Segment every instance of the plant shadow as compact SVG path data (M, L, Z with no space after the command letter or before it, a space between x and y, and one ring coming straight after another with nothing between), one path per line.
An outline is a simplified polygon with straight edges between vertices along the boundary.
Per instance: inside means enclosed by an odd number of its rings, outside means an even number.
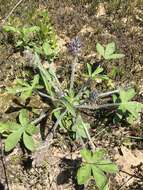
M0 182L0 190L5 190L5 185L4 184Z
M58 185L62 185L66 184L70 182L72 183L75 190L83 190L84 188L84 186L82 185L78 185L77 182L76 177L77 171L80 165L81 161L80 159L75 159L75 160L64 158L62 158L60 163L59 166L61 170L61 171L57 177L57 183Z

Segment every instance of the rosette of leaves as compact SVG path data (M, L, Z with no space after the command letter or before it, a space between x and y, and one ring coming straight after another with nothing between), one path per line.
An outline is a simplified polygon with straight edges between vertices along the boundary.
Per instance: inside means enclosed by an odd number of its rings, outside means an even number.
M23 109L20 111L19 118L19 123L9 121L4 123L2 121L0 124L0 132L5 138L6 136L5 143L5 151L7 152L11 151L15 146L16 148L17 143L23 140L23 142L25 146L28 150L33 151L35 148L35 144L34 140L32 136L37 132L37 129L35 125L31 124L31 123L28 116L29 114L27 110Z
M66 129L70 129L75 120L77 116L77 112L75 106L79 104L80 100L80 97L79 96L75 94L75 92L71 90L64 94L55 105L57 108L53 110L53 113L57 120L59 120L59 122L58 122L61 128L62 126L62 128L66 127ZM60 117L60 121L59 119ZM64 113L66 114L63 114Z
M33 91L43 88L41 87L43 86L39 85L39 75L35 75L33 80L29 83L26 81L21 79L17 79L16 82L16 86L12 88L7 88L7 93L14 94L20 94L20 98L25 101L27 99L32 96Z
M103 46L99 43L96 44L96 49L100 56L101 56L105 59L107 60L118 59L122 58L126 55L122 54L120 54L116 53L116 47L115 42L110 42L112 43L108 43L105 47Z
M94 179L99 190L109 190L108 181L108 177L105 175L108 173L114 173L118 172L118 168L116 164L113 163L109 160L105 159L105 154L104 150L100 149L98 149L94 152L91 151L87 149L84 149L80 151L83 161L82 166L78 169L77 176L77 180L79 185L80 185L84 184L85 186L90 179Z

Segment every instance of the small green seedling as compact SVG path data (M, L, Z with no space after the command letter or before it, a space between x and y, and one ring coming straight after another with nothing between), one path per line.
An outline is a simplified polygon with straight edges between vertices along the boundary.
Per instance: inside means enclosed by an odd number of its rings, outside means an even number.
M39 85L39 75L35 75L33 80L30 83L30 84L27 82L21 79L17 79L16 82L16 86L13 88L7 88L7 92L11 94L19 94L20 92L20 98L25 101L28 98L32 96L32 92L36 90L43 88L41 87L43 86Z
M13 122L7 121L9 122L4 123L0 123L0 132L5 138L6 136L5 145L5 151L7 152L11 151L15 146L16 148L17 143L21 141L21 139L22 139L25 146L28 150L33 151L35 148L35 144L34 140L32 136L37 132L37 129L35 125L31 124L31 122L29 120L28 114L29 114L27 110L23 109L20 111L19 118L19 123Z
M40 55L44 56L49 60L53 58L57 55L59 51L57 43L57 37L53 29L52 25L50 21L48 12L46 11L41 11L37 14L36 12L36 15L37 19L33 20L34 24L40 28L40 32L38 33L37 40L38 43L35 43L34 50Z
M84 76L91 78L90 79L97 81L100 80L109 80L109 77L106 75L105 75L101 73L105 70L100 66L98 66L95 71L92 72L92 68L91 64L87 63L87 68L88 74Z
M109 190L108 181L108 179L105 174L108 173L114 173L118 172L118 167L113 163L109 160L106 160L105 157L105 153L103 150L99 149L98 148L95 152L91 152L91 151L87 149L84 149L80 151L83 161L82 166L78 169L77 176L77 180L79 185L80 185L84 184L85 186L90 179L94 179L99 190Z
M25 47L30 46L28 47L32 46L32 39L34 39L34 37L40 30L41 29L37 26L27 27L23 27L19 28L7 25L3 27L3 30L6 32L16 33L18 36L18 41L16 43L16 47Z
M57 37L50 22L49 16L47 11L41 11L43 12L34 13L36 14L36 18L34 15L34 21L31 17L32 22L28 24L30 25L28 26L13 26L13 24L9 23L9 24L4 26L3 29L4 32L12 33L14 38L14 41L16 48L28 49L32 49L32 51L36 52L36 53L49 61L53 59L57 54L59 51L57 43Z
M101 56L105 59L107 60L118 59L123 58L125 55L124 54L120 54L116 53L116 46L114 42L110 42L112 43L108 43L105 47L103 46L99 43L96 44L96 49L100 56Z

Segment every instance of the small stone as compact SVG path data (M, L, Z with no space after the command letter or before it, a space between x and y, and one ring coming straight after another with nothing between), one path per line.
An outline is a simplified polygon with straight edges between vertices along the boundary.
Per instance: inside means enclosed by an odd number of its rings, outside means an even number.
M106 15L106 12L104 3L99 3L99 5L97 11L97 17L103 16Z

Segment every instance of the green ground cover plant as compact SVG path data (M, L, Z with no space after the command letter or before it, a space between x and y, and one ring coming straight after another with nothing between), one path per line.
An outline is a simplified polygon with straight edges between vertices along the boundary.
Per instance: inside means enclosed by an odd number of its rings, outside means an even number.
M86 80L81 89L77 89L75 83L75 74L78 63L78 55L81 48L80 40L77 37L70 42L69 47L73 57L71 76L70 81L67 85L63 87L56 72L51 67L45 68L42 63L42 54L49 62L54 59L55 55L57 55L57 47L55 35L52 33L51 26L45 23L49 23L48 14L45 12L41 14L41 20L34 26L29 27L17 28L10 26L4 26L4 32L18 33L18 40L16 43L16 47L20 46L24 49L28 50L26 53L33 57L32 61L33 67L37 72L31 81L16 79L16 85L12 88L7 88L7 93L11 93L19 97L25 101L30 98L31 98L33 93L37 93L40 96L52 102L52 113L56 120L53 129L53 133L55 133L58 127L63 129L71 138L72 140L79 139L83 145L81 152L82 162L77 174L77 181L79 185L84 184L85 186L90 179L94 179L99 190L109 190L109 177L105 174L118 172L118 167L114 163L107 159L105 159L105 152L101 149L96 149L93 140L92 142L90 131L91 125L82 118L82 110L86 109L95 110L95 111L106 108L116 108L118 117L126 116L128 122L131 123L134 121L139 119L141 110L143 109L143 104L133 100L136 94L133 88L127 89L119 88L112 91L101 93L97 93L94 98L97 103L99 99L110 96L112 97L112 102L103 104L85 104L86 100L90 98L91 92L89 87L85 85L89 81L101 79L100 81L109 80L109 77L105 74L103 74L104 69L99 65L94 72L91 65L93 64L87 63L86 73L83 75ZM28 150L33 151L36 147L32 136L37 132L38 126L29 121L28 110L22 109L19 114L19 122L0 122L0 132L5 140L5 151L8 152L18 145L16 144L22 141ZM116 47L114 42L112 42L104 46L97 42L96 49L100 56L107 60L123 58L125 54L120 54L116 53ZM85 148L85 141L89 144L90 148ZM86 98L82 98L86 95ZM31 34L33 35L31 39Z
M34 15L33 18L31 20L33 21L27 25L24 26L21 24L14 25L10 20L8 24L3 26L3 31L7 33L11 33L13 36L14 41L14 45L16 49L30 49L38 53L38 54L46 59L53 59L57 54L59 50L58 49L57 42L57 38L49 19L49 16L46 10L41 12L34 13L36 14L36 18Z
M96 183L96 184L99 189L106 190L108 189L108 180L105 174L106 173L114 173L118 172L118 168L116 164L112 163L110 160L106 160L105 158L105 154L104 150L100 149L96 149L96 151L94 152L92 152L87 149L82 149L80 153L84 161L83 160L83 164L79 169L77 175L77 179L79 184L86 184L89 179L95 179Z
M96 49L100 56L103 56L104 59L109 60L115 59L119 59L124 57L124 54L120 54L116 53L116 47L115 42L110 42L112 43L108 43L105 47L99 43L97 43L96 48Z
M16 148L17 143L21 141L22 140L24 144L24 145L28 150L32 151L36 148L34 140L32 136L37 132L37 130L36 126L29 121L28 111L25 109L21 109L19 115L19 122L17 123L13 121L1 122L0 123L0 132L5 138L6 136L5 145L5 151L7 152L11 151L15 146Z

